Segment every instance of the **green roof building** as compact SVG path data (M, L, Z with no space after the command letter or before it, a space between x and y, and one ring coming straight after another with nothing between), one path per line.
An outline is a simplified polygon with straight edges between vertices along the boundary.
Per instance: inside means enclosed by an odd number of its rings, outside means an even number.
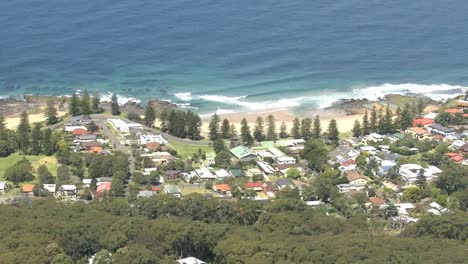
M258 159L257 158L257 154L247 147L243 146L238 146L230 150L230 153L237 159L242 162L247 162Z

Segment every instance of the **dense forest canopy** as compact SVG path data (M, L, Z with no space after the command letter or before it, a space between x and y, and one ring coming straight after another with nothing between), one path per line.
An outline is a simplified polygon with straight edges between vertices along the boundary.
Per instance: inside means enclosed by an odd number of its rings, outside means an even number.
M248 200L236 202L205 198L199 195L192 195L179 199L164 195L156 197L141 199L131 204L123 198L107 199L86 204L82 202L67 203L51 199L32 202L26 198L8 205L0 205L0 235L0 263L85 263L89 257L97 253L96 263L174 263L178 257L193 256L210 263L466 263L468 254L468 215L464 212L436 217L424 217L416 224L409 226L398 235L386 234L383 223L362 213L349 218L326 215L323 210L306 207L301 201L287 198L283 198L266 205Z

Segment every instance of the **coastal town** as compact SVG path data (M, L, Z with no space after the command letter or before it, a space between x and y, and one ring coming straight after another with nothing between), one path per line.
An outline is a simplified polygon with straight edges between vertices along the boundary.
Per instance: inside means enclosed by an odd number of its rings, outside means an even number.
M425 215L440 216L468 209L468 98L463 95L439 104L436 111L416 98L412 105L391 105L385 102L368 108L361 119L356 119L352 131L341 133L335 120L330 121L327 127L322 127L319 116L295 120L292 126L279 125L272 114L264 120L260 117L252 124L243 120L238 128L216 114L210 117L208 131L202 131L202 122L197 114L181 109L156 111L151 105L147 106L143 115L122 112L115 95L108 110L102 109L97 93L92 97L86 92L82 95L74 95L60 107L52 98L48 101L45 113L46 121L30 125L27 112L23 112L17 130L8 130L4 116L0 122L1 138L0 145L1 151L0 198L2 203L12 204L25 199L31 200L52 198L65 203L101 201L124 196L131 204L143 199L170 197L183 200L194 195L229 201L250 200L266 204L276 200L293 199L314 210L324 211L328 217L349 217L359 211L385 222L384 230L395 232L418 221ZM191 256L178 263L206 263ZM58 108L68 109L67 114L58 117Z

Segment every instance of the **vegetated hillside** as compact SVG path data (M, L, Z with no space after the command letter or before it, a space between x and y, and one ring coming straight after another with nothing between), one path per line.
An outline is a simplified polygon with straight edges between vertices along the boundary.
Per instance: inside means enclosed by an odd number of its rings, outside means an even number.
M466 243L468 236L468 215L463 212L437 217L422 218L419 223L408 227L398 236L387 235L383 229L385 223L375 218L368 218L363 214L358 214L348 219L325 215L321 210L308 208L299 200L284 198L265 205L249 200L230 202L193 195L178 199L163 195L137 201L131 205L124 199L108 199L100 202L67 204L53 200L33 201L23 200L10 205L0 205L0 263L86 263L88 257L97 253L97 263L172 263L179 257L193 256L211 263L467 263L468 249Z

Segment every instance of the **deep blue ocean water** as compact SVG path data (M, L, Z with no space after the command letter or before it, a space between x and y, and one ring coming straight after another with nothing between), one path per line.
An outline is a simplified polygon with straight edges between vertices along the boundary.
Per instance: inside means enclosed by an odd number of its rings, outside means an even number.
M15 0L0 2L0 96L11 96L23 93L52 94L70 94L77 89L99 90L105 93L112 91L124 96L136 97L142 100L158 97L198 108L203 113L215 111L262 110L281 108L323 107L340 98L378 97L386 93L423 93L438 98L463 91L468 85L468 2L460 0L389 1L329 0L290 0L286 1L246 0L227 1L213 0L188 1L184 0L161 1L157 0L126 1L122 0L72 1L55 0Z

